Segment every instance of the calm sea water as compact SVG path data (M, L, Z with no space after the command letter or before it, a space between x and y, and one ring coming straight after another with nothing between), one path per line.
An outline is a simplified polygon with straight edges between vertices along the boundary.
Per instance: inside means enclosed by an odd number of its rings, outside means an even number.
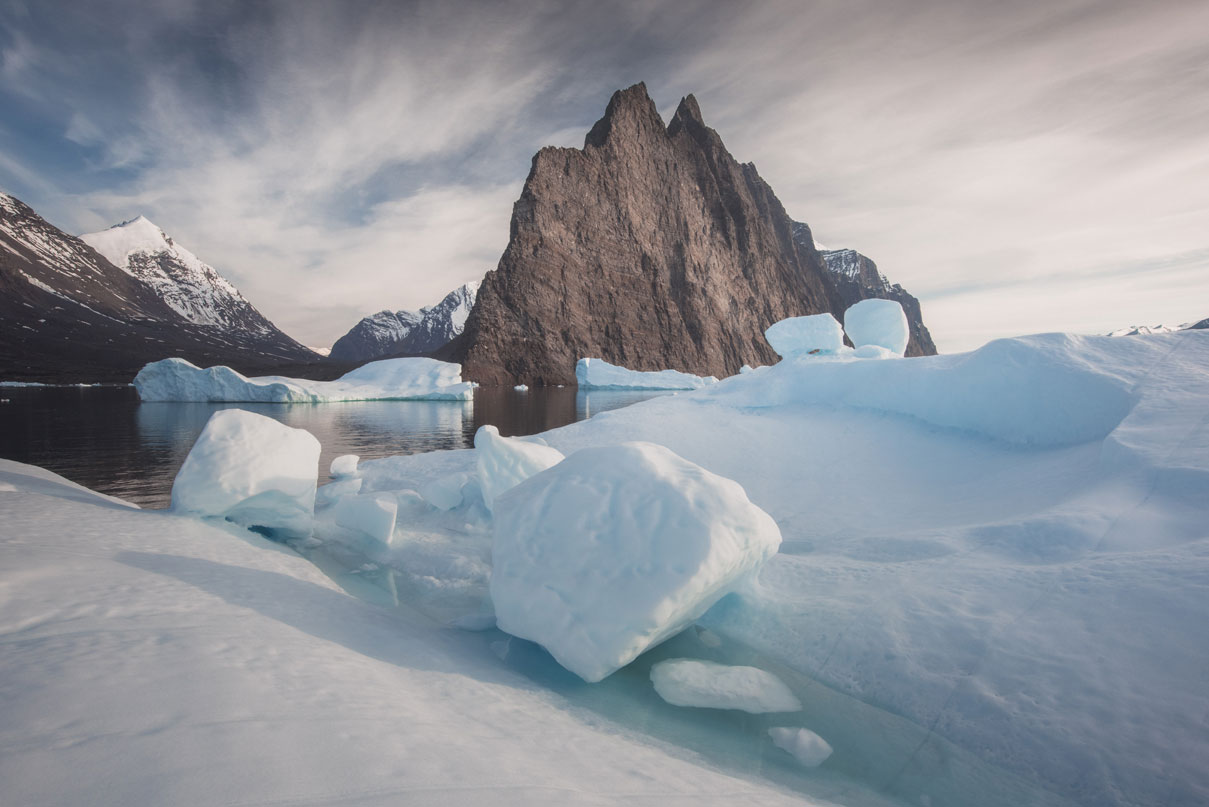
M174 476L211 414L224 408L240 408L269 416L289 426L308 430L321 441L320 481L326 481L330 460L342 454L358 454L363 459L471 447L476 429L492 423L508 436L532 434L565 425L598 413L668 393L633 391L578 392L574 389L540 388L524 392L498 388L476 390L473 402L390 401L312 404L198 403L142 403L131 387L0 388L0 457L41 466L87 487L152 508L167 507Z

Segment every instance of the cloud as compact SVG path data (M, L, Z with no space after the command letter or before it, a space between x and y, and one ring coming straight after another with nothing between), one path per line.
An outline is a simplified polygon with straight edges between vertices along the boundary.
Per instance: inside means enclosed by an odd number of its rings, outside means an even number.
M329 344L359 317L381 308L418 307L494 266L507 241L507 219L534 150L541 144L578 145L614 89L644 79L662 111L694 91L706 117L740 160L754 160L793 216L808 221L824 243L857 247L918 297L942 349L966 349L992 336L1069 327L1103 332L1138 320L1193 318L1187 307L1209 298L1204 275L1166 258L1203 250L1209 217L1209 57L1209 6L1061 0L1052 2L796 3L422 3L174 3L149 9L98 0L56 14L37 4L0 21L0 97L19 102L27 121L0 121L0 181L20 182L39 211L82 232L143 212L228 276L270 317L307 344ZM1168 296L1139 291L1140 278Z

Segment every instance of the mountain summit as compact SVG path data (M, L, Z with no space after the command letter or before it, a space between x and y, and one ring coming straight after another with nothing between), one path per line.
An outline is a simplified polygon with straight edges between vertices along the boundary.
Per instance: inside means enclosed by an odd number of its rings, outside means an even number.
M642 83L614 93L602 118L589 130L582 149L547 147L537 152L511 221L510 241L496 269L486 275L462 337L450 353L463 363L467 377L486 384L573 384L576 360L592 356L636 370L674 369L699 375L731 375L745 364L767 364L778 360L762 333L770 324L786 317L827 312L842 314L846 302L813 242L795 239L794 223L753 164L738 164L715 131L706 126L695 97L684 97L666 126Z

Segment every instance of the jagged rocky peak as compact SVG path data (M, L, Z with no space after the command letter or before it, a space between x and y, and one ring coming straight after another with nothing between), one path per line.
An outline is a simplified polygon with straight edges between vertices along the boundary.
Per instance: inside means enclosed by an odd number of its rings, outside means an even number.
M467 377L484 384L573 384L576 360L588 356L637 370L673 369L698 375L731 375L744 364L767 364L778 360L762 335L767 326L786 317L827 312L842 314L844 300L816 248L794 241L792 220L753 164L740 164L726 149L719 134L707 126L696 97L686 94L666 127L642 83L614 93L602 118L591 127L582 149L546 148L537 153L512 218L510 241L496 269L485 278L465 332L449 356L463 363Z
M475 300L481 281L473 281L452 291L436 304L422 308L419 312L405 310L393 311L385 310L361 320L332 346L330 357L336 360L349 361L365 360L403 354L427 354L442 348L462 332Z

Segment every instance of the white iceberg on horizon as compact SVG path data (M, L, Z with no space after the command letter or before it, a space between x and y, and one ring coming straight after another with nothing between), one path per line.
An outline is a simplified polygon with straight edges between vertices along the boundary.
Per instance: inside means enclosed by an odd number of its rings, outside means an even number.
M276 376L246 377L225 365L202 369L183 359L171 358L147 364L136 376L133 382L142 402L235 402L314 403L377 400L472 400L473 386L461 380L461 365L432 359L413 357L371 362L333 381L317 381Z
M611 364L599 358L581 358L576 365L576 380L580 389L648 390L689 390L698 389L716 383L718 379L712 376L702 377L670 369L658 371L637 371Z

